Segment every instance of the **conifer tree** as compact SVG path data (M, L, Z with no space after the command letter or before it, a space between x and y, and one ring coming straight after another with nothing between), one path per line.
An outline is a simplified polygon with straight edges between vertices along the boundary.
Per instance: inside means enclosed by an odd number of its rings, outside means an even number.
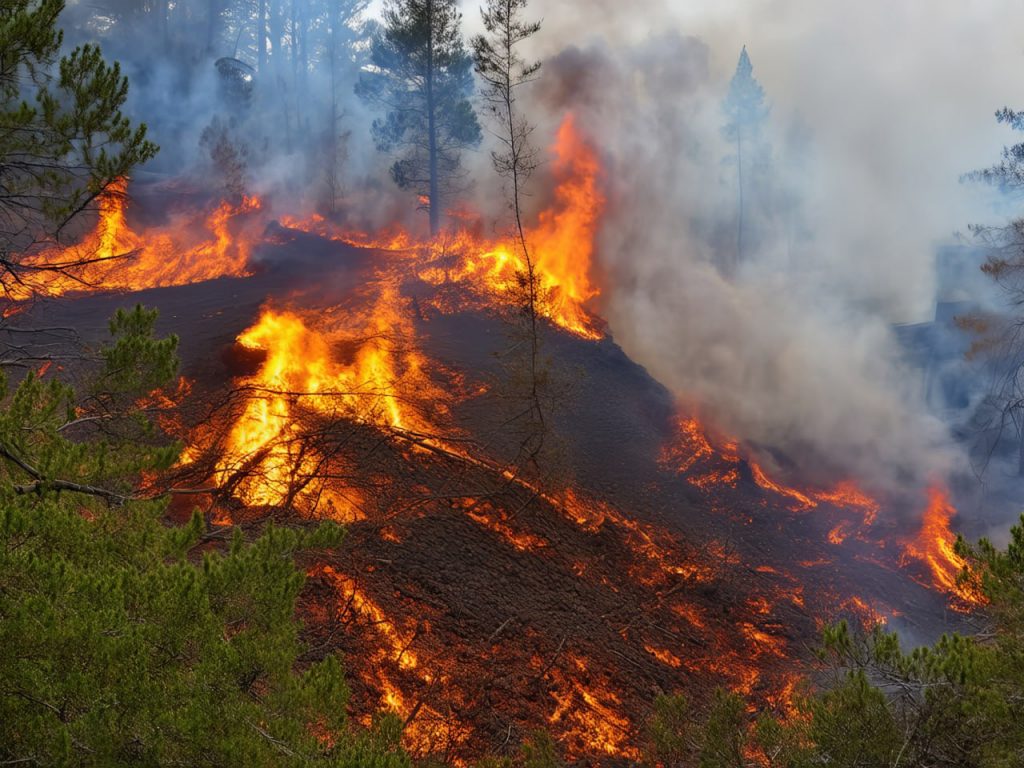
M462 177L461 154L465 149L477 146L481 140L481 130L469 98L473 90L472 59L466 51L461 37L461 16L456 0L386 0L383 16L383 30L372 40L370 58L374 71L365 75L356 86L357 95L386 111L384 117L374 121L371 131L380 151L399 153L391 171L392 178L400 188L413 190L422 200L421 207L428 210L431 234L438 235L444 203L459 190Z
M1020 333L1024 319L1018 315L1000 318L989 316L966 316L957 319L961 327L977 336L969 356L988 359L997 374L992 377L992 388L977 416L981 434L998 444L1005 430L1012 429L1017 443L1017 473L1024 478L1024 351ZM1018 307L1024 303L1024 213L1019 213L1005 223L994 225L972 225L970 229L975 238L988 251L988 257L980 269L1005 291L1011 306ZM964 180L980 182L991 186L1008 196L1017 196L1024 187L1024 141L1003 147L1000 161L994 165L965 175ZM995 114L996 120L1010 127L1013 131L1024 132L1024 113L1004 107ZM993 453L990 447L985 453L987 458Z
M177 457L177 447L162 444L138 399L175 375L177 339L152 337L156 314L140 308L117 314L111 324L112 342L102 352L102 367L83 398L61 381L28 374L0 406L0 765L175 765L324 766L407 768L409 762L397 745L398 728L388 719L375 732L355 734L346 721L347 690L337 657L299 666L303 648L293 611L304 578L293 562L298 551L338 545L342 532L330 525L303 532L270 527L250 544L237 532L226 551L194 551L206 529L198 512L183 528L162 522L166 503L140 490L139 477L166 469Z
M146 139L146 125L134 125L121 112L127 96L128 83L116 63L108 66L97 46L83 45L60 57L63 36L56 23L64 7L64 0L5 0L0 6L0 159L4 195L0 195L0 284L7 286L24 278L26 268L17 256L39 242L58 237L67 225L121 178L155 155L157 147ZM31 269L60 269L73 272L76 264L35 264Z
M892 766L916 766L997 768L1019 765L1024 754L1024 571L1024 516L1011 530L1007 545L1001 549L984 539L972 547L959 539L955 551L967 564L959 578L964 589L980 597L973 618L976 630L969 634L946 634L933 644L905 651L897 634L880 625L866 631L842 622L825 630L818 656L822 666L792 701L795 711L781 717L765 711L751 730L744 716L745 706L733 695L717 694L706 719L690 715L685 706L669 707L670 699L658 698L651 722L652 758L665 766L694 764L687 750L692 743L699 745L699 766L741 766L747 754L760 757L753 764L790 768Z
M749 186L749 172L753 164L753 155L757 152L761 129L769 111L764 102L764 91L753 75L753 67L744 45L741 52L735 73L730 83L729 90L722 107L727 122L722 126L722 136L736 147L737 191L738 195L736 251L734 267L745 258L745 232L747 225L745 219L746 191Z
M545 445L548 428L549 372L541 348L541 312L545 297L525 233L523 205L527 184L538 164L536 148L530 143L534 128L518 105L518 94L539 72L541 63L523 60L518 47L540 30L540 23L523 19L528 0L490 0L481 13L486 34L477 35L471 40L476 69L484 84L482 95L498 146L491 154L494 170L507 184L507 198L513 221L513 235L523 266L516 275L518 290L513 294L518 324L511 345L513 352L525 351L524 369L525 391L525 407L513 415L510 426L522 425L518 461L536 465Z

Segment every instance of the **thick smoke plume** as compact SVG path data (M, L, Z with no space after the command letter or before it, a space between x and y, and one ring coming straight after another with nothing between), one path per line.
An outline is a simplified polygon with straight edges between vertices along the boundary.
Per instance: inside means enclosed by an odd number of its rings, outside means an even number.
M601 266L607 274L604 311L618 342L685 403L695 404L723 428L797 466L804 477L851 475L880 491L909 489L967 466L944 424L927 409L920 375L910 369L892 331L895 324L931 320L936 302L935 248L970 222L990 217L984 195L959 183L962 172L989 163L1005 139L991 118L993 110L1015 96L1010 74L1020 71L1020 47L1008 32L993 32L992 19L1021 17L1008 3L902 5L793 2L713 4L704 8L619 10L612 4L590 17L603 26L593 37L551 55L537 97L549 110L574 109L606 154L613 207L602 231ZM721 105L740 47L746 43L772 109L768 129L775 194L774 222L735 272L722 268L723 258L735 248L735 168L729 161L732 149L721 137ZM551 41L571 25L571 9L560 3L545 16ZM675 30L649 37L651 28Z

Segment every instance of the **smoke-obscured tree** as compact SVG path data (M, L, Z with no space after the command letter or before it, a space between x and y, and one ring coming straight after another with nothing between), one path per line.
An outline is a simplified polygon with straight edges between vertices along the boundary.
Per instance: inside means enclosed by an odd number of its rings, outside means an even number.
M1012 430L1018 444L1018 474L1024 477L1024 333L1024 318L1017 313L1024 304L1024 214L1001 225L972 225L969 229L990 254L981 269L1005 291L1010 309L1008 316L972 316L959 318L960 327L973 333L976 339L969 353L974 358L985 358L996 373L990 393L977 417L981 429L986 435L993 449L1007 430ZM1012 199L1024 192L1024 142L1003 148L1001 161L995 165L967 174L963 179L989 184ZM996 113L996 119L1016 131L1024 131L1024 114L1004 107Z
M134 125L121 111L127 96L128 83L117 64L107 65L97 47L85 44L60 57L63 34L56 25L64 6L63 0L8 0L0 6L0 161L3 192L0 196L0 282L7 289L39 270L57 270L72 274L82 262L26 265L17 255L44 241L58 239L69 225L118 180L155 155L158 147L146 139L146 125Z
M491 152L492 164L497 173L506 183L509 208L513 217L514 239L524 265L516 274L517 286L514 302L523 325L513 342L513 350L526 349L527 389L525 412L513 415L516 422L525 422L519 453L520 459L535 464L544 447L547 425L546 406L549 371L542 358L541 313L544 296L525 234L523 204L527 184L538 164L537 151L530 141L534 128L518 106L518 92L539 73L541 62L526 62L518 52L518 46L540 30L541 23L522 19L528 0L489 0L481 14L486 34L476 35L471 42L476 70L483 82L482 98L491 121L491 132L499 147Z
M328 103L325 121L322 162L318 165L322 169L324 191L321 208L330 215L337 214L344 187L343 175L349 156L349 146L353 130L345 124L348 114L345 104L345 96L351 93L359 70L363 64L359 43L367 25L361 22L369 0L350 0L345 3L328 3L327 30L322 40L323 53L328 71Z
M167 469L177 458L177 447L162 445L145 410L132 404L175 376L177 340L152 337L156 314L139 308L117 314L111 323L112 342L100 353L101 369L85 392L30 373L11 394L4 379L0 421L0 763L7 765L181 765L326 766L406 768L410 762L397 746L395 723L361 735L346 722L347 689L337 657L299 666L304 649L294 615L296 599L305 579L293 562L299 551L337 546L342 532L329 524L302 532L270 527L248 544L239 530L225 550L197 552L206 528L198 512L184 527L164 524L166 501L140 489L140 477Z
M765 147L762 141L762 129L769 112L765 102L763 89L754 77L752 64L744 46L722 107L727 122L722 126L722 136L735 146L735 158L738 202L737 206L736 251L734 267L744 260L749 237L747 217L748 195L752 185L752 175L757 166L764 162Z
M473 61L463 45L460 14L455 0L387 0L383 15L383 28L371 42L370 60L373 70L360 79L356 91L361 98L385 111L385 116L373 121L372 134L379 150L399 154L391 169L392 178L399 187L414 191L423 202L421 208L428 210L431 234L438 235L445 202L461 188L464 177L461 161L462 152L479 144L482 138L480 127L469 99L473 89Z
M201 133L199 143L201 148L206 151L216 175L221 179L224 193L227 199L238 203L246 192L246 180L250 150L245 142L236 135L229 123L216 116Z

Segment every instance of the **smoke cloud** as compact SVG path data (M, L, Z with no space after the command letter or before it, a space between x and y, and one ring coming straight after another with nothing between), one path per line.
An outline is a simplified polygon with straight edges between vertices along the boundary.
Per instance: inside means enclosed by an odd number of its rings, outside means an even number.
M922 380L906 363L892 325L931 320L936 302L935 247L972 222L991 218L990 197L958 181L962 173L991 163L1009 136L992 119L993 110L1017 97L1022 50L1010 20L1024 20L1024 11L1008 2L891 4L875 0L854 4L784 1L689 4L683 9L656 2L638 10L611 3L585 15L601 28L566 51L557 42L580 37L579 4L545 4L546 69L536 97L547 110L571 109L587 116L581 123L606 155L612 209L602 231L601 267L607 274L604 311L618 342L685 403L695 403L721 427L764 449L776 449L813 477L854 476L879 491L905 490L967 466L944 425L925 405ZM731 147L721 138L721 103L744 43L770 106L771 165L778 196L789 201L776 226L734 273L721 268L723 255L735 248L736 181Z

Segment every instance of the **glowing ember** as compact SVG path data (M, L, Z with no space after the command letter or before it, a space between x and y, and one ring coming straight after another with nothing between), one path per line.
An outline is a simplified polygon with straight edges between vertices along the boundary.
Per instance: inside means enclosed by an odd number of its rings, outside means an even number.
M841 608L852 613L858 617L865 628L869 629L877 625L885 624L886 620L883 614L876 610L864 600L857 596L852 596L841 603Z
M818 503L827 503L837 507L842 507L859 510L863 516L863 522L866 527L874 524L880 509L878 502L863 492L850 480L839 482L831 491L816 492L814 497Z
M666 665L674 668L678 668L682 666L682 661L674 654L666 649L656 647L649 645L644 645L645 650L656 658L661 662Z
M712 442L709 431L694 415L676 417L674 438L662 448L659 463L664 469L685 475L688 482L706 492L737 487L741 478L740 468L744 462L738 441L726 437ZM864 528L874 524L880 509L878 502L861 490L850 480L841 481L830 489L799 489L787 486L770 478L758 462L748 457L746 462L755 485L775 496L784 498L792 512L806 512L826 504L836 508L859 512ZM831 543L840 544L849 535L851 524L843 523L833 528L829 536Z
M557 688L552 694L557 705L549 718L550 723L561 727L562 737L571 755L600 754L629 759L639 759L639 752L628 744L633 730L628 719L619 712L620 699L613 691L585 685L589 675L587 660L570 654L570 672L568 677L556 669L550 670Z
M669 443L663 448L660 463L680 473L686 473L699 462L714 456L715 452L701 423L695 417L685 417L679 416L676 421L677 438Z
M802 511L814 508L818 504L805 494L795 489L778 484L769 479L758 464L751 461L750 466L755 483L761 488L789 498L794 502L793 511Z

